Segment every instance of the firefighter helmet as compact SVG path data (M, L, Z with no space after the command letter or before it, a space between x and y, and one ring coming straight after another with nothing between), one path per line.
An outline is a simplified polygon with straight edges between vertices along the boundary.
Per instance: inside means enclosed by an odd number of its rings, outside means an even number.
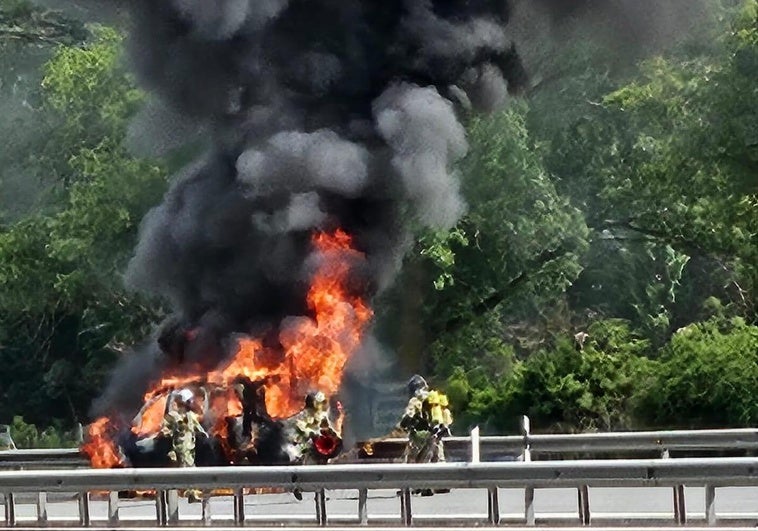
M182 404L191 405L194 397L194 393L189 389L185 388L175 393L175 399Z
M327 399L324 393L319 391L320 392L311 392L306 395L305 402L305 407L309 409L314 409L319 407L323 407L327 403Z
M409 397L413 396L420 390L428 388L428 385L425 379L421 375L416 374L410 378L407 384L407 389Z

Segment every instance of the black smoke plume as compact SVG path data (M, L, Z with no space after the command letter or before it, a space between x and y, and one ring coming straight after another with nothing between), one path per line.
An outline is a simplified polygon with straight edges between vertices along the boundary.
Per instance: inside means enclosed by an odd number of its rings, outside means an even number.
M525 73L508 32L509 6L506 0L136 0L132 2L131 58L140 82L169 113L190 120L209 136L211 149L174 181L162 204L152 210L143 222L139 244L126 274L130 286L166 298L176 313L160 334L164 353L144 352L145 363L128 362L117 373L96 410L136 405L151 374L180 357L213 366L228 352L225 343L233 333L266 333L290 315L308 315L304 303L311 264L310 233L339 227L351 234L368 259L354 285L369 298L392 282L415 227L451 228L465 209L453 165L467 150L464 129L457 116L461 110L492 110L525 82ZM181 343L190 331L193 337L190 349ZM171 354L178 341L180 354Z

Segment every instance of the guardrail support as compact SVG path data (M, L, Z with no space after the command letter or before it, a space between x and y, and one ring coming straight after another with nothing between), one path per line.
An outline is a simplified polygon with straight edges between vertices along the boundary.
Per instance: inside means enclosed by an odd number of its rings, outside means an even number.
M525 521L527 526L536 526L536 520L534 506L534 488L528 487L525 490Z
M327 525L326 497L324 489L320 489L315 492L314 496L316 507L316 514L317 524L323 527Z
M37 520L39 524L44 524L48 521L47 503L47 492L39 492L37 498Z
M119 521L119 495L118 491L110 491L108 497L108 525L116 525Z
M523 445L521 459L523 462L527 462L531 461L531 455L530 432L530 420L528 416L522 415L520 422L520 426L523 438Z
M171 489L165 492L166 498L166 518L169 525L173 524L178 523L179 519L179 492L175 489Z
M530 420L528 416L522 415L520 422L520 426L523 437L523 445L521 457L521 461L526 462L531 462L530 429ZM525 521L527 526L534 526L536 522L534 507L534 487L525 487Z
M80 525L84 527L90 527L90 499L89 492L80 492L78 496L79 518Z
M236 525L244 525L245 519L245 511L244 488L237 488L234 493L234 521Z
M686 522L686 512L685 493L683 485L677 485L673 487L673 495L674 517L676 523L683 526ZM670 453L667 448L663 448L661 452L661 459L670 459Z
M401 516L402 524L407 527L412 526L412 513L411 494L411 490L407 488L403 488L401 491L401 497L400 501L401 511Z
M368 515L367 506L368 490L364 488L358 490L358 516L360 525L368 525Z
M589 526L591 522L590 506L589 499L589 488L586 484L578 488L578 507L580 523L585 526Z
M210 494L204 493L201 494L202 520L204 526L210 526L212 522L212 516Z
M155 498L156 520L158 526L166 526L167 522L166 497L166 492L163 490L156 490L155 494Z
M492 525L499 525L500 521L499 498L498 487L489 487L488 490L488 523Z
M677 524L682 525L686 524L686 511L685 494L685 490L683 485L678 485L673 488L674 494L674 508L675 520Z
M717 522L715 507L715 487L711 485L705 485L705 513L707 524L711 526L715 526Z
M15 506L15 497L14 493L10 492L6 492L4 495L5 511L5 526L12 527L16 525Z
M478 425L471 430L470 434L471 450L470 461L473 463L480 463L480 430Z

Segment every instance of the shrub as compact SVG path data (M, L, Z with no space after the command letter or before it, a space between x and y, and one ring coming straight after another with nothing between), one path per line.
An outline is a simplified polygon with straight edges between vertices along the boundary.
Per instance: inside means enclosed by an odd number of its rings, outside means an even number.
M716 317L704 322L692 324L677 331L663 350L660 368L649 386L641 388L638 415L652 425L687 427L711 427L750 426L758 423L758 404L754 398L758 388L758 327L746 324L742 318L725 319Z

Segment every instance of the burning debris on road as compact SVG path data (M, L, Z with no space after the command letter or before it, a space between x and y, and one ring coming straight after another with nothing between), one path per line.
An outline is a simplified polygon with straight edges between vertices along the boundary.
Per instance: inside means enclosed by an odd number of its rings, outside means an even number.
M186 444L195 446L195 464L294 462L305 457L303 429L319 463L340 447L340 416L322 423L324 403L319 397L315 424L303 400L313 392L336 397L348 362L369 332L372 299L391 283L413 241L413 228L452 228L465 208L453 164L467 152L465 133L456 113L494 109L525 80L519 57L507 32L510 2L506 0L172 0L132 0L131 60L140 82L151 92L149 129L162 133L152 143L168 150L184 143L187 130L205 134L206 154L174 180L163 201L146 216L126 277L129 286L166 299L173 311L154 342L124 358L92 410L97 417L84 448L95 467L168 464L171 447L184 444L165 429L168 421L194 426ZM148 130L134 134L151 144Z

